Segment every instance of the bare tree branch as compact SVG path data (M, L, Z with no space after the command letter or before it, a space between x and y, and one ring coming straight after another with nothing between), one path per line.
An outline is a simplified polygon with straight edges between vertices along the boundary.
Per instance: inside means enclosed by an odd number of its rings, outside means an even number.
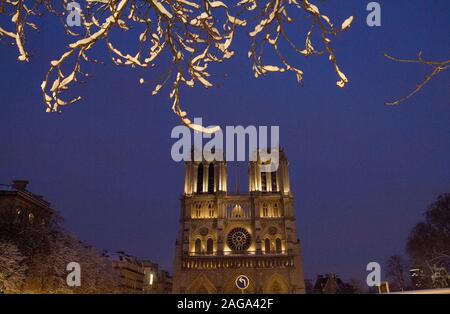
M430 73L426 75L424 79L415 87L415 89L405 96L395 101L384 103L387 105L398 105L412 97L420 91L436 76L446 70L450 67L450 60L442 61L427 61L422 58L422 53L420 52L417 59L401 59L393 57L385 53L385 57L396 62L405 63L409 63L420 64L428 66L432 69Z

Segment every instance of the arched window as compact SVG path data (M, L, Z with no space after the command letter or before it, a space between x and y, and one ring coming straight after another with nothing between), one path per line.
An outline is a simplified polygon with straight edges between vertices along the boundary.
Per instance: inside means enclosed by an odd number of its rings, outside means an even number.
M278 191L277 182L277 173L278 172L274 171L272 172L271 173L271 179L272 191L274 192Z
M208 206L208 214L210 218L213 218L215 215L214 208L212 203L209 203Z
M201 254L201 241L200 239L196 239L195 242L195 254Z
M201 209L202 205L200 204L196 204L195 207L195 212L194 212L195 214L193 218L200 218L201 216Z
M266 238L264 242L265 253L270 253L270 240Z
M198 165L197 180L197 193L202 193L203 191L203 163L201 163Z
M262 216L264 217L268 217L269 213L267 204L263 204L262 212Z
M274 217L278 217L280 216L279 214L279 210L278 205L276 202L274 205Z
M276 241L276 253L280 254L281 252L282 254L282 248L281 239L277 238Z
M29 223L33 223L34 219L34 214L33 213L29 213L28 217Z
M231 211L231 217L234 218L243 218L244 211L242 207L238 204L236 204Z
M208 168L208 193L210 194L214 193L214 165L215 164L211 163Z
M263 191L267 191L267 179L266 172L261 172L261 190Z
M209 238L207 241L207 253L209 254L213 254L213 239Z

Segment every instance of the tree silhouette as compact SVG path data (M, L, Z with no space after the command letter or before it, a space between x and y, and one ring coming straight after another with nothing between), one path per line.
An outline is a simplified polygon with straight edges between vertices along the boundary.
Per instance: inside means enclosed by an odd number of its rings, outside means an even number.
M405 277L405 273L407 269L406 263L402 257L398 255L394 255L388 258L387 265L387 276L390 280L392 290L404 291L406 289L407 285Z
M424 222L419 222L412 230L407 241L407 251L415 265L424 267L426 272L431 277L437 271L442 272L442 268L450 270L450 193L444 193L432 204L424 214L425 218Z

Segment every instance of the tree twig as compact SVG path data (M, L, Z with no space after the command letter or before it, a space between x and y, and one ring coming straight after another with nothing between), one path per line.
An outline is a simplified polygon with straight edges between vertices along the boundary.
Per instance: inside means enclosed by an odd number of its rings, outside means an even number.
M415 95L423 89L425 85L427 85L434 77L448 69L450 66L450 60L440 61L427 61L422 58L422 53L420 52L417 59L401 59L385 54L385 57L393 61L401 63L407 63L420 64L428 66L432 69L430 73L426 75L424 79L407 95L397 100L385 103L385 105L394 106L399 105L403 102L409 99Z

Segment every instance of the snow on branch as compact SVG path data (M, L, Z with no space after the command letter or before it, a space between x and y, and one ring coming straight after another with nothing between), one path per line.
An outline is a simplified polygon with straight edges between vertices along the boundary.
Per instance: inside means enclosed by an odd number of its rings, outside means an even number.
M186 112L181 109L180 92L182 87L192 88L198 86L205 88L213 87L210 70L212 64L222 63L233 56L232 44L237 31L246 32L251 40L247 55L252 61L252 68L256 78L275 72L280 73L289 72L294 75L299 83L303 83L303 71L286 56L296 54L302 57L327 54L338 79L337 86L343 88L349 81L340 68L331 42L338 34L347 30L353 22L353 16L349 17L340 26L334 26L330 19L321 13L318 7L307 0L245 0L235 1L195 0L83 0L80 10L81 31L75 34L65 25L67 34L75 38L66 52L51 62L50 67L41 86L47 112L59 112L63 107L81 100L79 96L68 100L61 95L73 84L89 74L82 72L81 67L85 62L93 61L88 56L89 51L101 41L105 42L113 63L119 66L128 66L134 68L153 68L163 52L171 55L171 64L163 80L154 87L152 94L157 94L168 85L172 102L172 109L185 125L200 132L211 133L216 132L220 127L207 128L192 123ZM25 47L25 29L30 27L36 30L36 25L28 22L28 17L39 15L39 8L43 7L48 11L62 16L66 13L53 8L51 0L0 0L1 9L0 13L12 15L11 22L15 29L6 30L0 27L0 37L13 41L17 47L20 61L29 61L29 56ZM114 29L126 32L131 29L138 29L142 32L134 40L138 48L132 52L124 52L110 35ZM303 28L306 34L301 48L289 35L287 30L289 26L296 29L296 39ZM265 46L277 56L278 64L264 64L263 59ZM300 26L298 21L307 20L307 28ZM67 8L68 0L62 0L63 8ZM313 34L318 42L313 44ZM321 47L322 51L315 49L316 45ZM291 51L285 52L286 46Z

